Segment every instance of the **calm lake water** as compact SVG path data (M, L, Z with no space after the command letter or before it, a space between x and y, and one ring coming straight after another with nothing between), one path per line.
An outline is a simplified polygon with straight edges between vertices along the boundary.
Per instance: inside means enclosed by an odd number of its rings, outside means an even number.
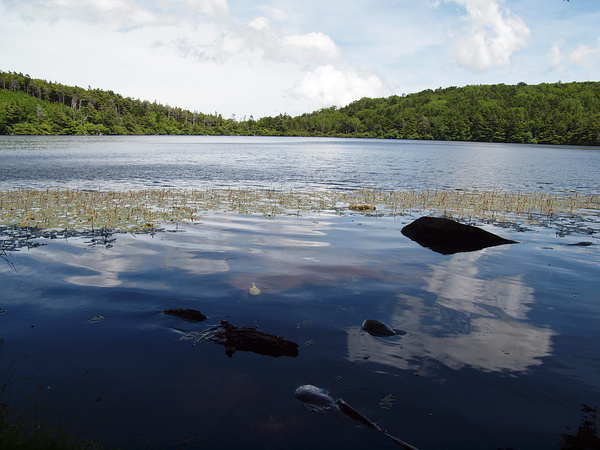
M103 440L108 447L163 448L397 448L394 441L333 409L321 414L309 411L293 396L296 388L307 383L327 390L334 399L340 398L393 435L421 449L556 448L575 439L600 403L600 294L600 221L596 210L584 216L558 216L546 226L474 222L482 228L519 243L444 256L403 237L401 229L420 215L368 216L348 211L269 217L256 215L210 214L197 224L172 224L159 234L114 234L99 240L84 236L61 239L32 239L38 246L3 253L0 262L0 385L13 382L2 400L14 411L37 416L56 425L65 423L80 436ZM540 147L513 145L323 139L156 137L0 137L0 189L57 187L119 189L172 186L201 188L246 187L293 189L422 188L599 193L599 149ZM208 341L192 346L185 334L213 328L222 320L281 336L299 344L298 356L273 357L240 350L229 357L224 346ZM374 337L361 330L363 320L377 319L404 333L389 337ZM164 308L197 308L209 318L197 324L163 314Z
M155 187L185 187L196 188L247 187L297 189L365 188L390 189L444 189L534 191L597 193L600 189L600 148L562 147L521 145L386 140L287 138L133 136L129 137L66 137L0 136L0 190L20 186L30 188L64 187L94 189L121 189Z

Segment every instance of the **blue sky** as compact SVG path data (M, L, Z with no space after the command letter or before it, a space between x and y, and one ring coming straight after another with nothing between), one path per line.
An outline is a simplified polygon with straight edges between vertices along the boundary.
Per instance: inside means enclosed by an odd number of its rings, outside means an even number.
M439 87L502 83L506 84L600 80L600 0L360 0L0 0L0 70L21 72L34 77L74 85L112 90L123 95L208 113L218 112L229 118L260 117L282 113L295 115L333 105L342 106L362 97L384 97Z

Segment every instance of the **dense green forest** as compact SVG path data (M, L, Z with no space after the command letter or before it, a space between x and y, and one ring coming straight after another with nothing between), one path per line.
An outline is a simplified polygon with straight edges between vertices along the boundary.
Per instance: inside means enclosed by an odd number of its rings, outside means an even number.
M223 118L219 113L208 114L121 96L113 92L90 88L86 89L33 78L19 73L0 71L0 134L166 134L233 135L320 136L526 143L600 145L600 82L581 82L529 85L522 83L515 85L484 85L428 90L413 94L383 98L362 98L343 108L331 107L293 117L287 115L239 120Z

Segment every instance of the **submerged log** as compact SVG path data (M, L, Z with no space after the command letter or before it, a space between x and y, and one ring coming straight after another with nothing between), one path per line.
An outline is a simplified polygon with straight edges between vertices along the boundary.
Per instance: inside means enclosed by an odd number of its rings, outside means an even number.
M188 321L193 322L199 322L203 321L208 318L199 311L192 309L174 308L170 308L163 311L164 314L179 317Z
M226 321L221 321L214 336L210 340L225 346L226 353L230 358L237 351L248 351L263 355L273 356L274 357L285 356L296 357L298 354L298 344L288 340L286 338L261 331L253 327L237 327Z
M450 254L461 252L475 251L494 246L516 243L516 241L506 239L476 227L462 224L450 219L433 217L421 217L405 227L401 230L402 234L423 246L442 254Z

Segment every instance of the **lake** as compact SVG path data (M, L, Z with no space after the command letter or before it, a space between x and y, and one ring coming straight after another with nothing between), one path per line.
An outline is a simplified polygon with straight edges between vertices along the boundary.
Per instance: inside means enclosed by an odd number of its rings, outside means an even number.
M83 189L135 189L152 187L217 188L316 189L342 189L365 188L388 189L442 189L532 191L543 189L553 192L599 193L600 148L595 148L416 141L315 138L168 136L89 137L85 136L54 137L20 136L0 136L0 189L64 187Z
M85 439L101 440L107 447L164 448L397 448L395 441L332 407L324 413L310 412L293 394L300 385L314 385L345 402L392 435L420 449L555 448L580 442L587 431L597 441L594 408L600 405L599 210L592 209L532 222L525 217L511 223L470 218L474 225L518 243L444 255L409 240L400 230L425 213L417 210L398 214L365 214L346 209L269 216L213 211L194 223L168 223L161 232L84 234L52 239L35 236L20 238L21 248L0 252L0 386L9 384L1 399L7 410ZM492 144L292 138L189 137L4 137L0 137L0 190L60 188L118 190L173 187L191 189L248 188L284 190L420 189L537 192L577 195L599 195L600 149ZM236 351L212 340L193 342L224 320L238 327L252 327L298 344L297 355L271 356L240 348ZM378 319L398 332L390 337L372 336L360 328L365 319ZM170 307L200 310L208 319L196 323L163 312ZM18 230L4 227L0 232L0 243L15 241Z

